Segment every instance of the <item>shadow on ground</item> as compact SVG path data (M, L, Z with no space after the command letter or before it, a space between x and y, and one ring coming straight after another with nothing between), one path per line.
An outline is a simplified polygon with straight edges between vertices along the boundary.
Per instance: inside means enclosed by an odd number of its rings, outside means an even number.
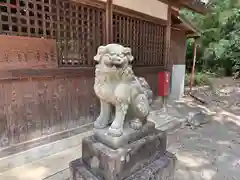
M219 111L212 121L200 128L193 130L187 127L182 128L173 134L169 135L168 140L168 147L169 151L177 155L178 161L177 165L176 180L240 180L240 118L234 114L228 113L223 111Z
M225 110L231 113L233 113L237 115L240 115L240 81L233 81L232 83L230 78L223 80L225 82L217 82L213 83L213 87L210 88L202 87L197 88L191 93L195 96L201 99L206 102L208 107L220 107Z

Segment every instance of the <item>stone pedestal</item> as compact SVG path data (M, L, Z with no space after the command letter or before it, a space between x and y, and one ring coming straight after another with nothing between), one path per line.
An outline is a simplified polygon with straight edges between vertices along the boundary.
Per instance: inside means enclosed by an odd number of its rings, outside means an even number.
M176 158L173 154L166 152L165 154L148 165L139 170L128 177L123 180L174 180L174 176L175 168ZM95 176L82 160L83 159L79 159L72 161L70 164L70 168L71 180L108 180L101 177ZM115 180L123 179L119 177Z
M124 139L116 139L115 143L110 143L111 146L105 144L109 142L114 142L110 140L102 142L99 136L99 132L94 135L84 139L82 145L82 158L74 161L70 163L70 171L72 180L156 180L173 180L175 168L175 157L172 155L166 152L166 133L156 130L151 124L146 124L146 128L143 128L143 132L129 132L128 137L136 137L134 138L129 138L129 142ZM117 148L120 143L121 147ZM149 127L152 131L148 131Z

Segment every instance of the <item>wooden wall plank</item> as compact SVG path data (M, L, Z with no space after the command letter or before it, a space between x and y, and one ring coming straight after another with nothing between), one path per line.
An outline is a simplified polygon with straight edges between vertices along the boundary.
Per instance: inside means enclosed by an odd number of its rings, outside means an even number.
M35 69L48 68L52 68L57 67L56 46L56 40L27 37L13 36L0 35L0 64L1 62L0 70L20 69L29 68Z
M0 113L0 122L1 126L6 128L0 128L0 139L5 139L4 143L0 142L0 149L5 147L48 135L65 130L93 122L97 114L89 114L91 106L94 107L94 111L99 112L97 104L97 99L93 98L94 94L93 87L93 76L91 77L63 77L60 79L54 79L56 78L41 80L37 79L33 80L9 81L1 82L1 92L5 93L0 95L5 96L0 103L1 110ZM62 115L62 119L58 117ZM82 117L81 121L78 120ZM81 103L77 102L81 101Z
M105 14L106 18L106 41L105 43L107 44L113 42L113 1L111 0L107 0L106 5L106 16Z

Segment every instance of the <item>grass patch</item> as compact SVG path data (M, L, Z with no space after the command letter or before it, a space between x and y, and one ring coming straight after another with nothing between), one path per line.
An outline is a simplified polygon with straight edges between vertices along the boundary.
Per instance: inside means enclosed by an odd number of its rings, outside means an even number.
M211 75L204 73L196 73L194 77L194 78L193 86L202 86L206 85L211 86L212 84L210 80ZM185 86L189 86L190 85L191 75L192 74L186 74L185 77Z

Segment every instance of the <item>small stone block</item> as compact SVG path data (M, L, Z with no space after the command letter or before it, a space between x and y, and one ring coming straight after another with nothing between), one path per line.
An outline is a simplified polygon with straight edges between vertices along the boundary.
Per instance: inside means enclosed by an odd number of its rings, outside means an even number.
M161 156L166 152L166 135L163 131L155 130L149 135L145 137L130 144L128 144L116 150L109 147L101 143L94 138L94 136L91 136L84 139L82 145L83 148L82 153L83 151L82 157L83 161L87 166L97 177L101 177L107 180L121 180L127 177L140 169L145 166L149 164L156 159Z
M148 121L147 123L143 125L143 127L139 130L133 130L133 129L129 127L125 127L123 135L119 137L113 137L108 134L108 128L110 127L103 129L99 129L95 130L95 138L102 143L114 149L117 149L127 144L129 144L146 136L154 132L155 128L155 124L152 122Z
M85 164L83 163L81 158L79 159L77 159L71 162L70 162L69 166L70 176L70 180L99 180L99 178L98 178L91 173L87 168Z
M130 175L129 177L125 178L118 177L118 179L125 180L174 180L176 157L172 154L167 152L167 153L154 161L150 164L144 167L135 173ZM98 177L92 174L92 173L82 161L81 159L77 159L77 160L71 162L70 164L70 168L71 180L108 180L101 177Z
M177 161L176 156L168 152L166 152L166 154L153 162L147 166L137 172L129 177L124 180L174 180L176 161Z

